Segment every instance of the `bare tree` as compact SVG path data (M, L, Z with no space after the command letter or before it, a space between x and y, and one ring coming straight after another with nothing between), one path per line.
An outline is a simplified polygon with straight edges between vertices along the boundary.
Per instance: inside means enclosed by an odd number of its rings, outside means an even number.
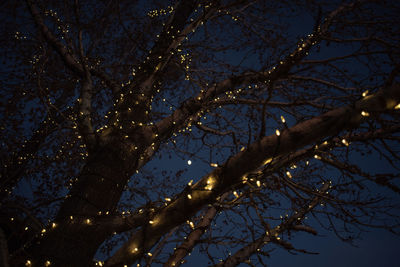
M210 265L235 266L239 264L266 265L270 249L276 247L299 253L312 253L289 241L299 231L315 235L321 227L333 231L341 240L350 242L368 227L383 228L396 233L398 226L400 99L399 68L399 4L395 1L259 1L255 0L95 1L3 1L1 39L3 65L1 69L1 196L0 260L4 266L126 266L134 264L176 266L190 260L189 254L197 246ZM362 161L369 158L387 167L366 168ZM183 163L197 166L196 178Z

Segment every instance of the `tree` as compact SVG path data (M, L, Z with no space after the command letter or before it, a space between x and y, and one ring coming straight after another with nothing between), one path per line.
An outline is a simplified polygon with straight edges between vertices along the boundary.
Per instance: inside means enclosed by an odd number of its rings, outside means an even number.
M136 263L176 266L189 259L188 254L196 247L209 258L209 265L234 266L252 260L257 265L263 265L273 245L294 252L310 253L290 242L290 237L298 232L317 234L317 228L324 227L333 231L341 240L351 242L366 227L379 227L395 232L398 226L399 162L400 103L399 66L399 4L394 1L216 1L189 0L181 1L44 1L3 1L1 46L3 58L1 100L2 139L1 152L1 258L3 266L122 266ZM188 177L188 168L176 165L177 157L199 166L198 177ZM363 168L362 164L368 157L388 167Z

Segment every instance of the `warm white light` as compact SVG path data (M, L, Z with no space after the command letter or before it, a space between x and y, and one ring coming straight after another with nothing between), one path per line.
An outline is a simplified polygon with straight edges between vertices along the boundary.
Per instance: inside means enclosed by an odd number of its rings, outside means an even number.
M275 132L277 136L280 136L280 132L277 128L276 131L277 132Z
M261 182L258 180L257 179L256 183L259 188L261 186Z
M192 229L194 228L194 223L190 221L189 224Z
M205 188L207 190L212 190L214 182L216 181L214 179L211 175L207 180L206 184L207 182L207 184Z
M398 104L393 108L396 109L400 109L400 103Z
M189 194L187 195L188 199L192 199L192 198L191 194Z
M369 116L370 114L369 113L365 111L361 111L361 115L365 117Z
M272 160L272 158L269 158L263 162L263 165L265 165L271 162Z
M191 165L192 163L191 159L190 161L189 159L187 162L188 165Z
M282 123L285 123L285 119L284 116L281 116L281 119Z
M286 175L290 178L292 178L292 176L290 172L288 171L287 170Z
M347 140L346 139L342 139L342 143L346 146L349 146L349 144Z

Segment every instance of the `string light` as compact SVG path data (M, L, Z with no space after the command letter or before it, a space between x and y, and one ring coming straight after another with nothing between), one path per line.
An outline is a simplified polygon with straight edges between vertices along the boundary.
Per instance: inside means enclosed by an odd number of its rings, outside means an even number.
M363 92L362 95L364 97L366 97L368 95L369 91L370 90L367 90Z
M347 140L346 139L342 139L342 141L341 141L345 146L349 146L349 144Z
M45 266L47 267L51 265L51 263L48 259L45 263Z
M256 183L259 188L261 186L261 182L258 180L257 179Z
M212 190L214 182L216 181L214 179L211 175L207 180L207 184L205 188L207 190Z
M400 109L400 103L398 104L393 108L396 109Z
M277 136L280 136L280 132L277 128L275 132Z
M365 117L368 117L370 114L366 111L361 111L361 115Z
M269 164L272 160L272 158L269 158L263 162L263 165Z
M192 198L191 194L187 194L187 198L189 199L193 199Z
M193 222L188 220L187 223L187 225L188 223L193 230L194 228L194 223Z
M290 178L292 178L292 176L290 172L288 171L287 170L286 175Z
M211 163L210 166L214 167L218 167L218 164L214 163Z
M190 161L189 159L187 162L188 165L191 165L192 163L191 159Z
M29 260L27 260L25 264L25 266L32 266L32 262Z
M286 122L284 116L279 117L281 118L282 123L285 123Z

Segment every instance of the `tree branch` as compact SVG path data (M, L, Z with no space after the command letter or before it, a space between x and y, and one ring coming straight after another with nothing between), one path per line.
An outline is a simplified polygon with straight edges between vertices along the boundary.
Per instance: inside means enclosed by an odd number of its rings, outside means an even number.
M227 267L231 267L236 266L242 262L248 259L253 254L260 250L262 246L266 244L271 242L276 243L282 246L286 249L291 250L295 248L292 245L282 240L278 236L282 234L283 232L291 229L295 230L297 223L301 222L305 215L314 208L320 201L320 197L316 196L309 202L304 205L298 212L294 212L288 219L281 223L273 229L266 229L265 233L254 241L238 250L236 253L229 257L219 264L213 266ZM318 192L323 192L327 191L329 187L329 183L325 183ZM299 230L309 229L309 227L305 226L300 228L296 227Z
M223 165L202 178L195 184L191 186L167 206L162 209L151 219L154 223L135 232L125 244L106 262L106 266L115 266L133 262L143 253L150 249L164 233L188 219L206 204L214 202L215 198L228 190L232 186L241 182L242 177L253 170L259 168L268 159L289 154L305 146L319 141L329 136L335 135L342 131L356 126L363 121L362 109L372 113L390 111L400 102L400 85L396 84L389 88L383 88L375 94L363 98L350 106L335 109L306 121L300 123L284 131L278 136L274 135L265 137L252 144L245 150L240 152L232 157Z

